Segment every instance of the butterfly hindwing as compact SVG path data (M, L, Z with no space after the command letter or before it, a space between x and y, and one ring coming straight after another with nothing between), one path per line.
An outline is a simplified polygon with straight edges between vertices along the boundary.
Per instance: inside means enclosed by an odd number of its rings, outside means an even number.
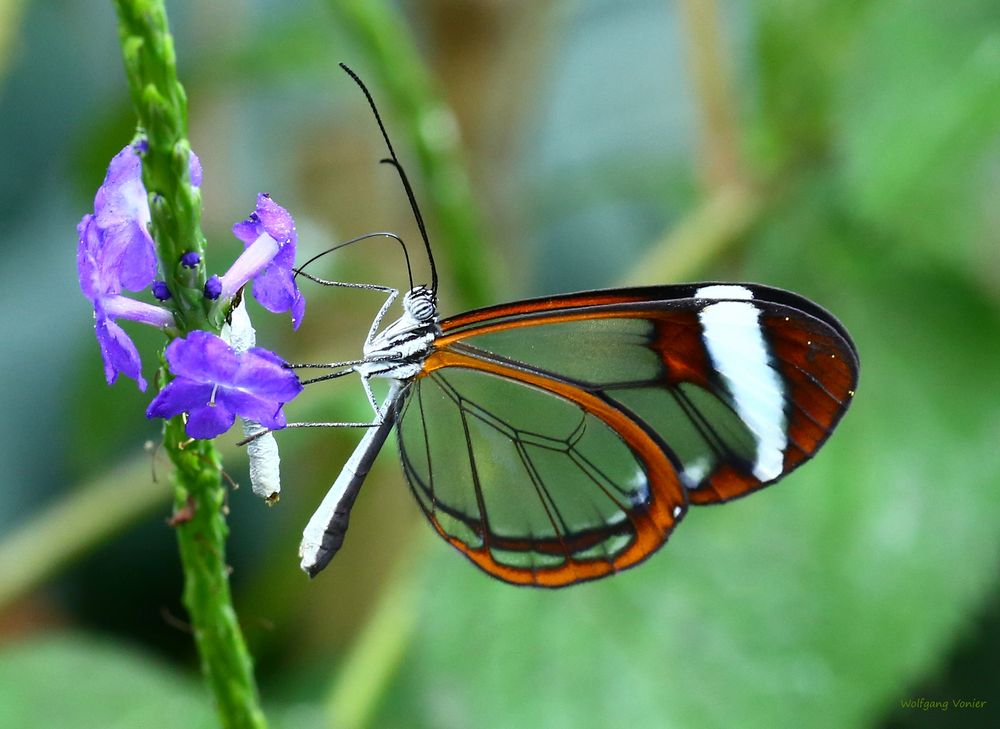
M488 573L509 582L554 587L599 577L633 565L659 548L682 515L687 502L674 465L654 434L617 408L588 393L545 378L513 372L498 363L443 350L432 354L425 366L426 375L416 380L403 407L398 433L403 469L422 509L438 533Z

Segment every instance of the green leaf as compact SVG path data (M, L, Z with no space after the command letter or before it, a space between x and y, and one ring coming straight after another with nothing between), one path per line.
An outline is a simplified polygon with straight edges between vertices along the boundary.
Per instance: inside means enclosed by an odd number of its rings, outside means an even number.
M159 729L217 729L218 721L208 692L194 674L183 674L148 654L99 637L76 633L63 633L6 646L0 653L0 729L25 729L57 727L61 729L134 729L138 727L155 727ZM269 712L276 728L311 729L325 725L322 712L318 706L301 703L278 708Z
M39 727L125 729L154 725L159 729L214 729L217 725L208 694L197 682L170 669L147 655L89 636L64 634L8 646L0 655L0 727L21 728Z
M978 265L977 237L983 236L985 210L994 202L996 186L988 178L1000 136L1000 14L995 3L985 0L942 3L931 0L898 0L881 5L867 21L851 63L838 83L838 142L844 163L843 173L854 208L877 226L903 234L900 239L919 246L949 265L963 265L970 271Z
M825 156L830 142L835 90L844 65L851 56L858 31L873 0L815 0L805 3L794 0L763 0L754 4L756 84L759 103L757 114L754 146L758 147L757 162L770 169L778 169L787 163Z

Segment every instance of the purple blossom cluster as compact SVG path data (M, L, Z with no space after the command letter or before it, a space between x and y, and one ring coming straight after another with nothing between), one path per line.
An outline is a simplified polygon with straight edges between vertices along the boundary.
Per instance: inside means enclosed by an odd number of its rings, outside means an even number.
M144 140L123 148L112 160L106 176L94 199L94 213L85 215L78 226L77 268L81 289L93 305L96 334L109 386L122 374L135 380L142 392L148 385L141 372L141 360L135 344L118 322L124 319L154 326L175 338L166 348L166 359L174 378L151 402L146 417L170 417L187 412L187 433L193 438L213 438L230 428L238 414L271 429L285 427L282 407L302 390L297 377L276 354L257 347L238 353L214 333L195 330L180 339L173 307L175 300L164 278L157 275L161 265L194 269L203 264L200 252L188 251L177 261L159 261L149 227L151 219L148 196L142 181L142 155L147 148ZM304 316L305 300L295 283L293 270L297 242L295 224L290 214L263 192L249 218L233 225L233 233L244 243L245 250L222 276L212 275L205 284L206 305L227 304L252 280L252 294L265 309L275 313L290 311L296 330ZM202 168L196 154L190 153L189 177L193 187L201 186ZM138 293L148 288L158 304L126 296L125 292Z
M108 384L114 384L120 372L136 380L141 391L145 391L147 384L141 373L141 361L133 341L117 323L119 319L137 321L166 329L175 325L172 311L121 295L123 291L138 292L151 285L156 278L157 262L153 241L148 230L150 215L146 194L141 182L141 159L131 144L112 159L106 176L95 197L94 213L85 215L78 226L77 268L81 289L94 306L95 332L104 362L105 374ZM196 156L191 154L192 172L201 168Z
M286 421L280 406L298 395L302 387L294 373L280 357L265 349L253 347L238 355L222 338L208 332L196 330L183 339L175 339L167 347L166 356L175 377L154 399L147 410L147 417L171 418L181 413L189 413L185 431L193 438L211 438L230 429L238 415L254 420L270 430L284 428Z

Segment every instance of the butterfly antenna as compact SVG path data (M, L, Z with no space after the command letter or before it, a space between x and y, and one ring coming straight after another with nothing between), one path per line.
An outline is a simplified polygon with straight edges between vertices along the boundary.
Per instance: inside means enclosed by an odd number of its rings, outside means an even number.
M410 261L405 243L398 235L390 232L375 232L362 235L331 247L315 255L296 268L293 279L301 274L309 277L309 274L305 273L305 268L320 258L343 248L365 240L376 238L386 238L396 241L401 247L405 261L410 289L414 288L414 283Z
M431 272L431 289L436 298L438 278L434 259L425 224L409 180L396 154L373 98L370 92L364 83L354 71L344 63L339 63L340 67L353 79L363 92L371 108L386 144L391 158L384 159L380 162L392 165L398 173L404 188L426 249Z

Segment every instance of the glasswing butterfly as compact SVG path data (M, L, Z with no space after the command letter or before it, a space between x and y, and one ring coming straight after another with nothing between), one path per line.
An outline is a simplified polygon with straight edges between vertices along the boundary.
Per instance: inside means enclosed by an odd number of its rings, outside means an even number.
M430 286L410 284L400 317L381 330L380 325L399 292L389 287L329 281L298 271L318 283L383 291L388 297L372 324L360 360L326 365L292 365L337 369L308 383L358 373L376 416L372 423L303 423L295 425L369 428L305 529L300 549L301 567L312 577L326 566L344 541L351 507L375 457L395 425L403 471L420 507L437 534L490 575L514 584L559 587L606 576L639 563L662 546L690 506L722 503L773 484L814 455L840 420L854 395L859 367L857 351L844 327L826 310L799 295L767 286L716 282L596 291L546 297L489 307L438 320L437 275L426 230L410 184L396 155L370 93L355 73L341 65L363 90L389 149L388 162L400 175L427 251L432 280ZM389 378L389 393L379 405L368 382L373 377ZM374 236L401 239L386 232L359 237L321 254Z

